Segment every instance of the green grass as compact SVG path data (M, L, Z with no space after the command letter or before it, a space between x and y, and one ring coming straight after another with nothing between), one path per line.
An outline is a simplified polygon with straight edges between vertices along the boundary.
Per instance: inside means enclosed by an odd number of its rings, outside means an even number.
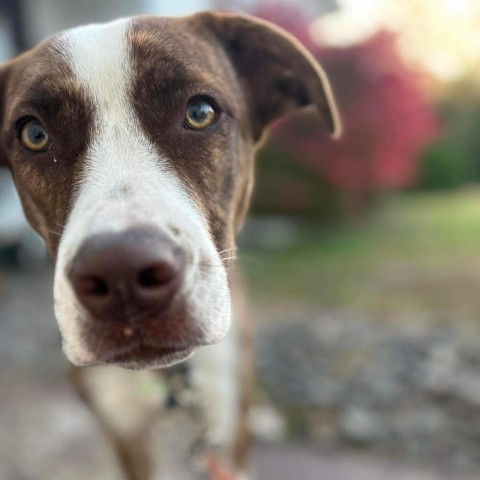
M421 318L449 319L453 317L476 322L480 317L480 188L452 193L419 193L400 196L383 203L369 217L355 224L319 231L307 231L289 248L272 251L245 251L241 256L255 303L261 308L280 310L291 307L297 309L323 308L349 310L384 320L417 320Z

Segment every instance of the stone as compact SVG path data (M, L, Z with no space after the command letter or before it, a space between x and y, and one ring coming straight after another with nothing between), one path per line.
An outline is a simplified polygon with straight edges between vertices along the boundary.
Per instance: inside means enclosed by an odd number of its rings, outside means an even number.
M359 406L349 406L341 416L339 422L339 431L342 437L351 442L362 444L370 444L384 441L389 435L389 427L383 417L377 413Z

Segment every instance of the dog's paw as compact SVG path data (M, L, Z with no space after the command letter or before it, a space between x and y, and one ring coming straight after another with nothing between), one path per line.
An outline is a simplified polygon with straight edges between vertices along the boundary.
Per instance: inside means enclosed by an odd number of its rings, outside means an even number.
M208 454L210 455L205 456L204 463L205 468L211 480L239 480L238 478L229 468L222 464L222 462L219 457L212 454Z

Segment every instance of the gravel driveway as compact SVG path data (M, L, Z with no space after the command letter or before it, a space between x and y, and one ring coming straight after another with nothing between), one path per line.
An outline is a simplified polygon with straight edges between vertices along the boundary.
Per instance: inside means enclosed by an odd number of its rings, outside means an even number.
M8 480L76 480L91 479L112 480L120 478L119 472L114 469L112 455L96 424L77 399L64 376L64 360L61 354L59 338L52 312L51 290L52 286L52 270L46 266L40 270L26 274L6 269L0 275L0 478ZM383 459L366 455L327 453L320 451L313 445L284 444L278 445L256 443L254 450L254 468L259 479L266 480L436 480L444 479L471 480L467 477L451 476L400 465Z

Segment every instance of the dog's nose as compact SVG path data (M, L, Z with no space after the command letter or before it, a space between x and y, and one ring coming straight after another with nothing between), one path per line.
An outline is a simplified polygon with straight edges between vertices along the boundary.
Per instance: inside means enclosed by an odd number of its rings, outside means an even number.
M91 314L99 320L114 318L124 319L132 312L160 313L166 310L182 284L185 268L185 253L162 232L146 228L136 228L122 233L98 235L90 238L81 246L73 261L68 276L78 299Z

